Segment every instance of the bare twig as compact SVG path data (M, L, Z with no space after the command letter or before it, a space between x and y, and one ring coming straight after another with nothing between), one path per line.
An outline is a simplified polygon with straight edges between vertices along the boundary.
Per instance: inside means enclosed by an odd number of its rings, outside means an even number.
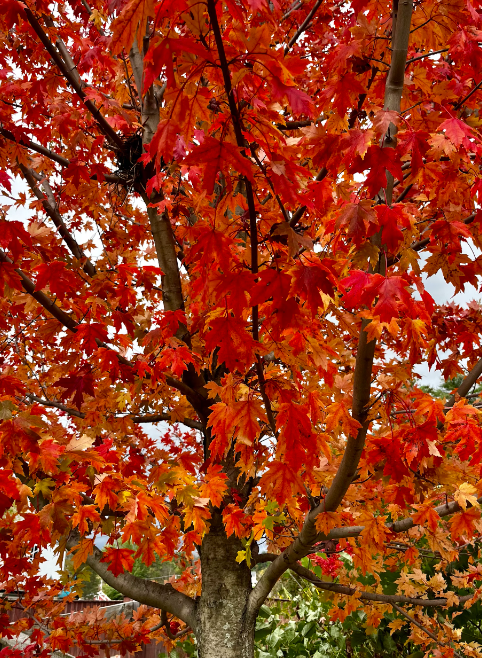
M406 66L407 66L412 63L422 59L446 52L450 49L444 48L437 51L432 52L419 55L408 60L407 59Z

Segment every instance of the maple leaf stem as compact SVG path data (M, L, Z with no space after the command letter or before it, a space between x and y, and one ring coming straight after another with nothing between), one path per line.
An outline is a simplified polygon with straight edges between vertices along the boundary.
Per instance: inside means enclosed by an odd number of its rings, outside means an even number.
M32 169L30 169L21 163L17 163L34 195L41 201L45 211L52 220L62 238L74 256L83 263L83 268L86 274L92 277L96 275L96 268L87 257L67 228L54 197L53 193L47 180ZM41 181L45 191L45 197L37 186L36 181Z
M52 59L67 81L75 91L81 100L92 115L97 123L100 130L111 142L111 143L119 148L123 148L123 141L112 128L96 106L93 101L87 99L82 87L82 85L77 73L69 70L64 60L61 56L59 52L51 42L49 37L44 31L31 10L25 6L24 11L28 21L39 38Z

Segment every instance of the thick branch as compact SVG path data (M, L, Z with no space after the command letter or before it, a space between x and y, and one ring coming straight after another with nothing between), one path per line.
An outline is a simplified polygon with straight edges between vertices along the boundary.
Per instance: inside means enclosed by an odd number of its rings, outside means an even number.
M146 204L149 219L159 264L161 271L161 282L162 288L164 309L169 311L184 310L184 300L182 292L181 279L176 254L174 237L167 210L159 215L156 207L149 207L150 200L144 194L144 200ZM186 340L185 336L180 339ZM188 332L186 327L184 333Z
M52 59L60 71L74 90L95 119L101 131L111 142L111 143L119 148L123 147L122 140L113 129L95 105L93 101L87 99L76 71L70 71L60 54L50 40L49 36L44 32L41 26L32 12L27 6L24 10L27 19Z
M146 605L164 610L176 616L195 630L196 624L195 610L196 606L194 600L173 588L170 584L163 584L137 577L125 572L116 577L108 568L108 564L101 561L104 554L95 546L94 553L87 558L86 563L94 571L109 585L126 596ZM70 551L75 548L80 540L77 533L72 533L67 543L67 547Z

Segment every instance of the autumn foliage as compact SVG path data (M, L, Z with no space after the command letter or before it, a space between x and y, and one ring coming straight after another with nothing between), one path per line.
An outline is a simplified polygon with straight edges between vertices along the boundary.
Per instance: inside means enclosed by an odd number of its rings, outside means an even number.
M437 305L425 288L427 278L441 272L451 293L479 283L481 273L481 137L482 3L478 0L423 1L241 0L68 0L64 3L3 0L0 6L0 248L0 579L5 597L17 592L26 617L9 626L6 599L0 629L5 637L29 630L35 656L78 645L86 656L107 645L124 654L155 637L169 643L190 627L197 640L200 658L251 656L256 613L284 571L292 569L332 595L332 617L340 620L365 605L368 630L388 611L399 610L397 629L415 619L409 638L437 656L481 656L479 646L463 643L448 618L432 612L468 608L482 596L477 559L463 573L450 570L462 546L475 545L482 533L482 414L470 390L482 372L481 305ZM144 604L132 617L114 621L93 615L62 617L63 603L54 597L67 585L39 576L43 548L50 546L62 557L69 551L77 568L85 562L120 592ZM462 373L464 382L444 401L422 390L416 368L425 362L446 380ZM168 584L141 581L130 573L137 558L149 566L157 559L175 562L180 574ZM322 579L298 562L328 546L333 549L313 562L322 568ZM380 574L399 570L396 593L384 593ZM420 565L427 552L437 560L437 576L427 579ZM269 565L252 590L250 570L258 561ZM335 551L351 554L350 569ZM95 544L108 537L103 552Z

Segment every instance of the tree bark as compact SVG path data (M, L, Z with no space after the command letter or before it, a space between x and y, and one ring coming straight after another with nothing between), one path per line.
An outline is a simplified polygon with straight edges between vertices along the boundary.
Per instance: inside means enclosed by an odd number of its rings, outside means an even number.
M225 533L220 513L214 513L209 532L204 538L200 551L202 574L202 593L197 605L196 622L196 634L199 658L252 658L254 654L254 619L248 619L246 614L249 595L251 591L251 573L246 562L236 563L236 556L243 547L240 541L233 535L228 538Z

